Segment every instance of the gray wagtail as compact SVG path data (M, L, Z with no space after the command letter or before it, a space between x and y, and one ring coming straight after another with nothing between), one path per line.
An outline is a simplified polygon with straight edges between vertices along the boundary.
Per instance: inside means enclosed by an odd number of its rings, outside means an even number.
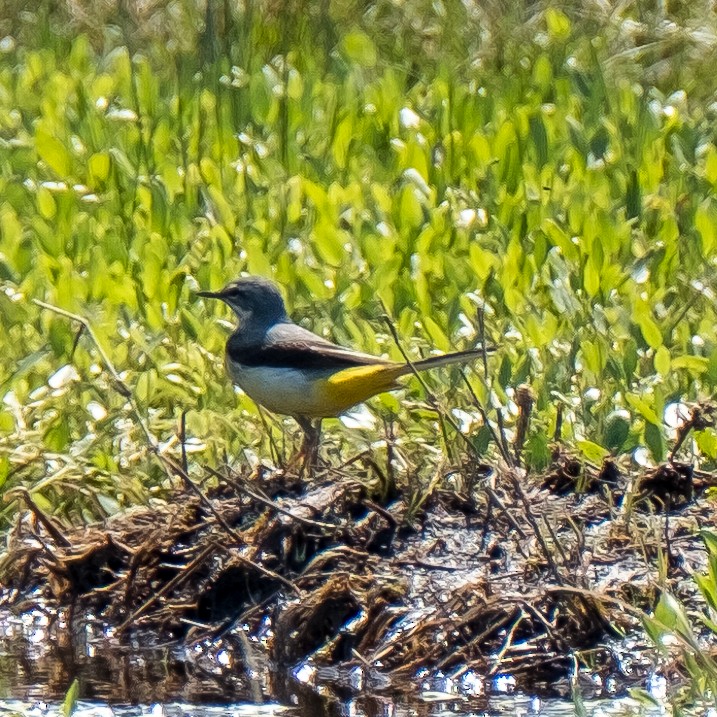
M273 283L261 277L247 277L231 282L222 291L197 291L198 296L220 299L230 306L239 320L239 326L229 337L226 347L226 368L231 379L255 402L273 412L294 417L304 430L306 440L301 452L317 451L321 418L334 417L377 394L401 388L398 379L411 373L450 364L470 362L484 355L483 348L462 351L423 359L412 363L399 363L336 345L294 323L287 314L281 294ZM311 420L320 419L315 426Z

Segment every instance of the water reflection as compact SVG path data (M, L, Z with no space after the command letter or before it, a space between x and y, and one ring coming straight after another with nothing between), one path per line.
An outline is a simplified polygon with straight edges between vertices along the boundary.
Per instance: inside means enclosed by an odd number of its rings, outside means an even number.
M65 615L50 617L40 609L17 616L0 613L0 715L51 717L61 714L60 705L69 685L77 678L82 700L73 717L175 717L212 717L216 716L257 717L290 714L299 717L495 717L502 715L557 717L576 714L572 701L514 694L496 694L500 686L494 679L492 689L486 693L486 678L472 674L467 684L446 678L403 693L387 692L385 679L357 667L352 674L339 676L329 668L313 668L310 675L298 669L294 675L273 673L269 668L258 674L242 665L226 665L222 640L193 644L186 648L175 645L148 645L136 637L122 645L99 624L86 621L81 629L71 629ZM584 714L591 716L634 715L645 717L666 714L665 707L646 706L628 698L587 701ZM704 709L693 714L708 714Z
M365 700L350 701L336 705L336 711L322 711L325 705L319 705L318 711L312 711L312 705L303 704L293 707L277 705L226 704L221 706L178 703L135 705L107 705L103 703L79 702L72 717L278 717L283 714L298 717L325 717L330 714L345 717L499 717L507 715L514 717L573 717L576 713L575 705L567 701L549 700L536 707L530 698L510 697L502 698L486 709L468 709L454 705L438 705L411 700L405 702ZM667 709L655 706L650 707L631 699L603 700L586 704L584 714L588 717L653 717L672 713ZM62 717L60 703L26 702L15 700L0 703L0 717ZM704 717L717 717L717 713L701 707L682 714Z

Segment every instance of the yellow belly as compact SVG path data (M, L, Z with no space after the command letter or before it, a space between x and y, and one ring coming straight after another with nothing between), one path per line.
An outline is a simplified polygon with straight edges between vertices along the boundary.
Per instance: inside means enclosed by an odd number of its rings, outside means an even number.
M328 375L324 372L271 367L247 367L227 364L232 380L252 399L269 410L279 414L317 418L338 416L353 406L379 393L397 388L396 377L402 369L401 364L381 364L348 368Z

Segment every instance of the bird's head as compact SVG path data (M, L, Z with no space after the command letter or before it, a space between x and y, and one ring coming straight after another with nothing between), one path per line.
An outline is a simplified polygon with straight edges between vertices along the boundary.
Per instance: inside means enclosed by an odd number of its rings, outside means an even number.
M275 323L286 320L287 316L283 299L276 285L269 280L259 277L244 277L231 282L221 290L216 292L206 291L198 291L197 296L220 299L230 306L237 316L243 326L252 325L258 328L269 327Z

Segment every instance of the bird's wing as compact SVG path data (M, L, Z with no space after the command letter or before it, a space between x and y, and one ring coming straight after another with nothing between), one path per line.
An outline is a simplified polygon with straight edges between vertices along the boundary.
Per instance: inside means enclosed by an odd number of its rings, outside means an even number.
M230 359L246 366L266 366L278 368L291 368L336 371L350 367L387 364L394 364L382 358L352 350L332 343L298 325L289 323L280 323L270 328L261 342L246 344L240 340L228 340L227 349Z

